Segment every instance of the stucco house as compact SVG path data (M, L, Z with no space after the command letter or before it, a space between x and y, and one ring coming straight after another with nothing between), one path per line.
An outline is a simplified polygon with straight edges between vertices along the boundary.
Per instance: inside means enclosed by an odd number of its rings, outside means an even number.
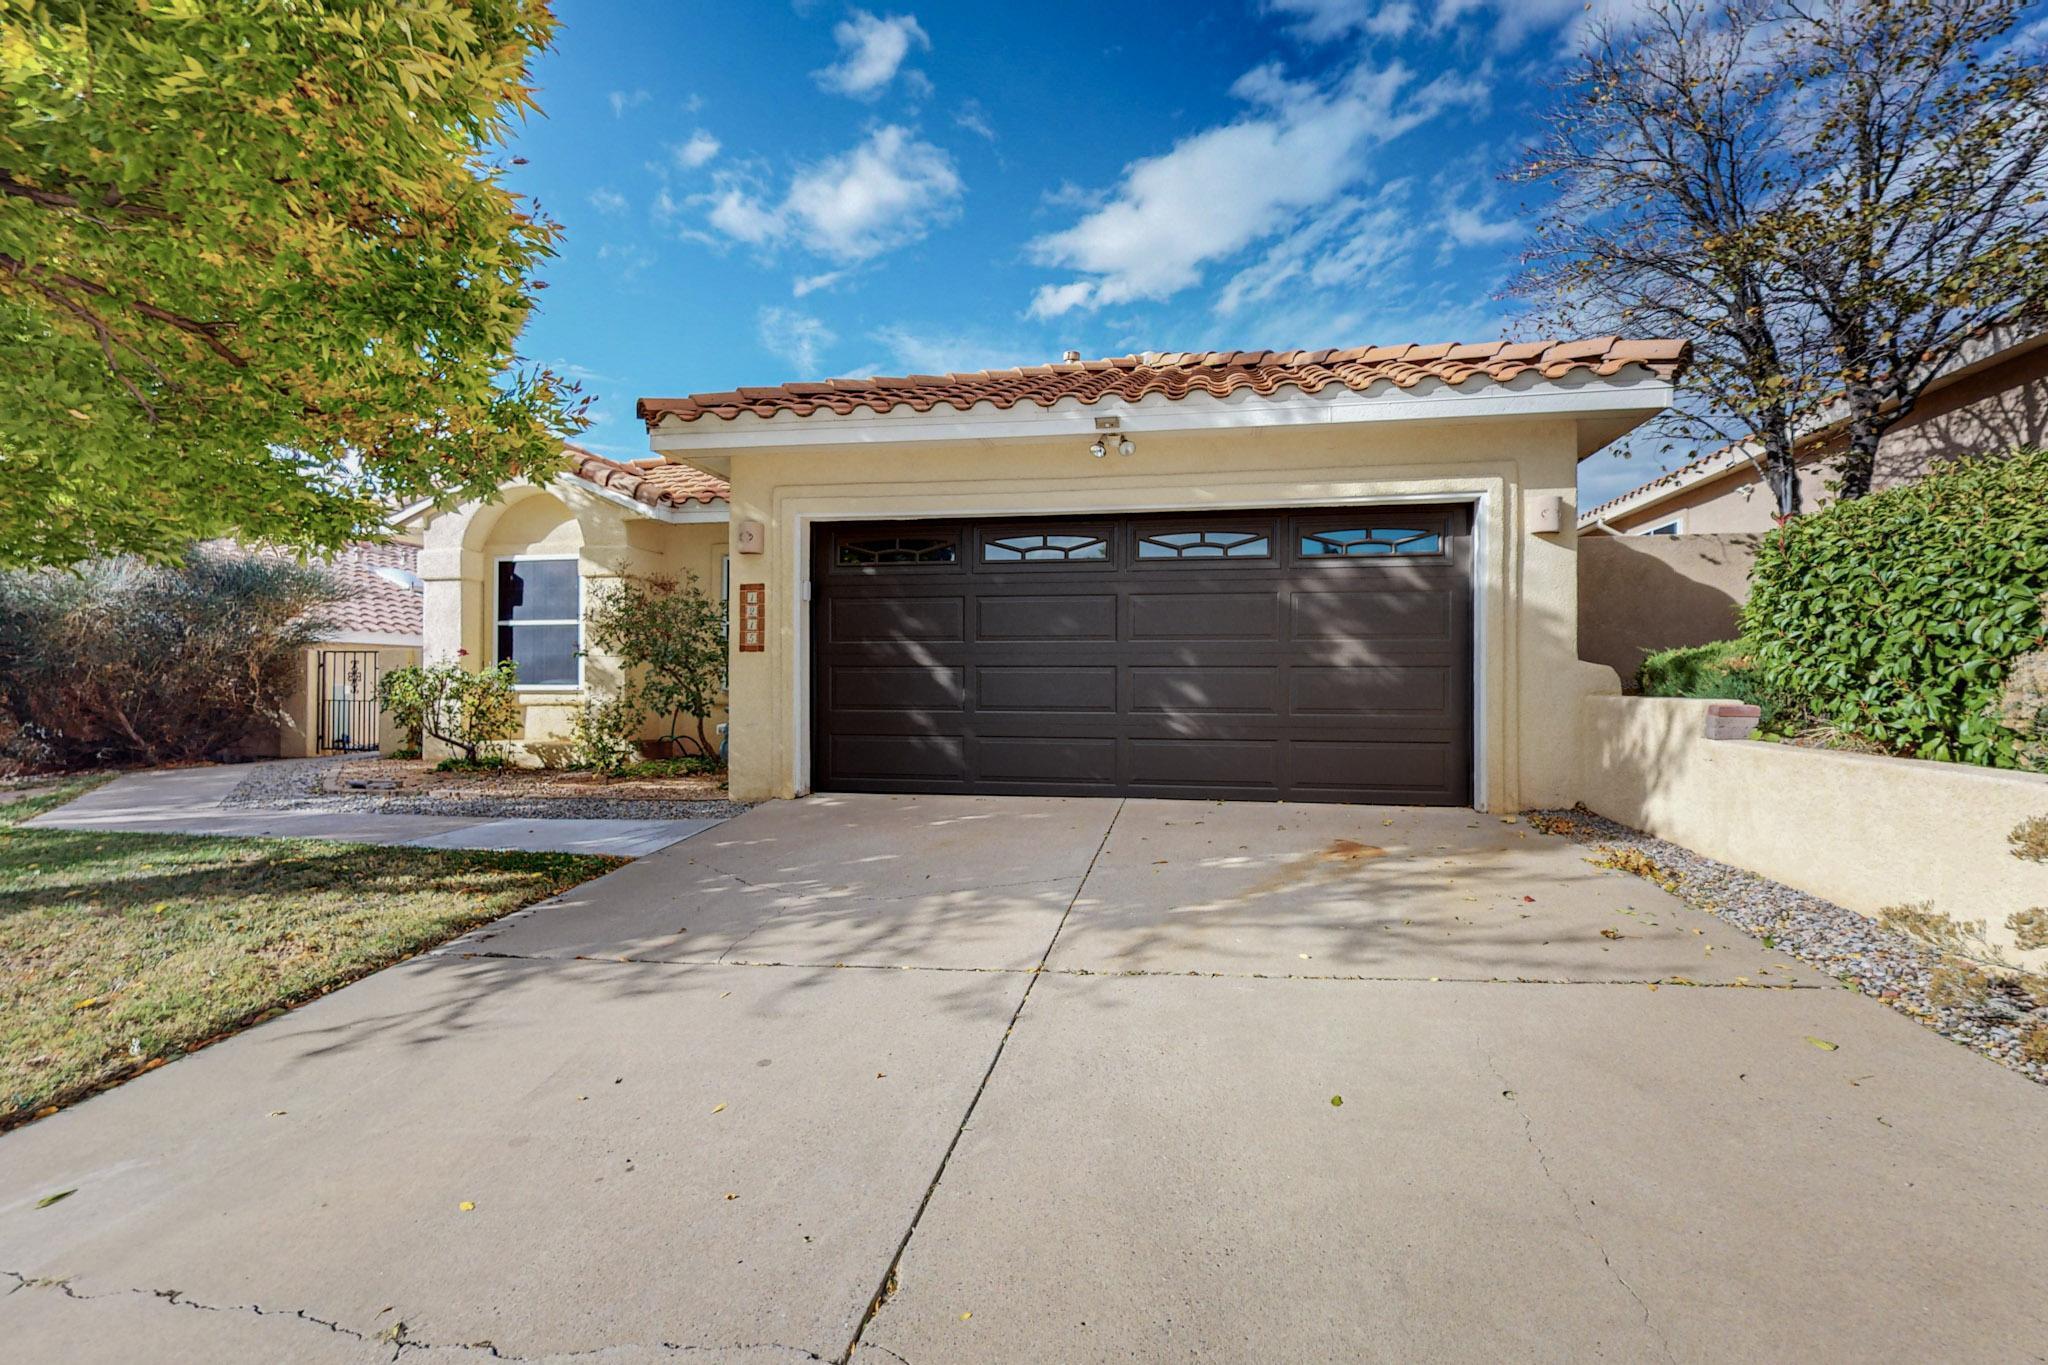
M1881 489L1916 480L1938 465L1964 456L2048 445L2048 331L2009 327L1987 335L1965 350L1962 359L1931 381L1913 412L1883 436L1873 471L1873 488ZM1775 505L1750 446L1739 444L1716 450L1581 513L1581 532L1661 536L1759 533L1773 528ZM1802 506L1810 511L1831 500L1832 462L1842 449L1840 421L1825 420L1798 442Z
M1682 341L1609 339L1139 356L965 374L836 380L640 401L654 459L619 462L578 450L551 483L510 485L498 501L419 515L427 659L520 659L526 751L558 742L580 697L619 685L613 661L580 655L582 613L606 581L625 574L690 571L730 592L730 790L742 800L834 790L1109 795L1440 803L1503 811L1572 799L1580 697L1619 685L1576 653L1576 464L1667 407L1688 352Z

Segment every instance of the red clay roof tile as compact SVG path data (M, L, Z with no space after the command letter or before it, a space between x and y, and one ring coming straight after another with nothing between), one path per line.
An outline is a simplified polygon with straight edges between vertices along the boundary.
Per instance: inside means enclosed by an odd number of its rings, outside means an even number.
M728 483L700 470L656 458L627 462L615 461L573 445L564 448L569 460L568 472L574 477L651 506L681 507L690 504L708 504L729 498Z
M964 412L984 402L1003 410L1028 402L1045 408L1067 398L1086 405L1112 398L1132 403L1155 393L1175 400L1197 391L1221 397L1245 388L1267 398L1285 386L1313 394L1335 383L1360 392L1384 381L1406 390L1428 378L1455 385L1477 378L1501 384L1529 371L1551 381L1581 370L1608 377L1633 364L1669 380L1690 361L1690 344L1682 340L1603 337L1568 341L1452 343L1312 350L1145 354L990 371L815 381L640 400L636 412L650 430L662 421L691 422L710 415L731 421L745 413L768 418L784 412L803 418L823 411L845 416L863 408L883 414L901 405L923 413L942 405Z

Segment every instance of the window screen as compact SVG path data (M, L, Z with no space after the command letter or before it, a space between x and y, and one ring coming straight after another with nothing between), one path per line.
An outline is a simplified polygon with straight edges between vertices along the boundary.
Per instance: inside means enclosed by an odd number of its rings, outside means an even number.
M501 562L498 566L496 627L497 660L513 660L518 666L517 683L528 686L575 685L579 682L580 618L580 581L577 562L565 559L527 559Z

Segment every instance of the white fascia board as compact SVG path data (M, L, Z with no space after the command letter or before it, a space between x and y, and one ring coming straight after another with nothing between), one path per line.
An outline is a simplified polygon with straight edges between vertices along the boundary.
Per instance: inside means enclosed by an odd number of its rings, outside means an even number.
M1106 398L1088 405L1069 397L1043 408L1027 403L1006 410L985 404L963 413L947 407L920 414L901 408L877 412L752 415L659 423L649 435L652 449L667 454L806 446L1093 436L1098 417L1116 417L1122 434L1372 422L1577 417L1601 413L1636 412L1649 416L1669 406L1675 392L1672 382L1639 372L1636 377L1573 376L1554 381L1526 374L1504 384L1485 379L1457 387L1428 379L1406 391L1385 380L1362 392L1333 384L1315 395L1286 389L1286 397L1263 397L1247 389L1219 398L1202 392L1177 399L1154 393L1135 403Z
M556 480L583 493L604 499L646 518L672 524L724 523L730 520L729 504L723 500L715 500L709 503L692 502L688 508L649 504L565 472L556 475Z

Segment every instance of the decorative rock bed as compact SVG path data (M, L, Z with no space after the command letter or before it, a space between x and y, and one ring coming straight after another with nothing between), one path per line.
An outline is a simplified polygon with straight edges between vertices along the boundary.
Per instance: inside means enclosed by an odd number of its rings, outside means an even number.
M2043 1084L2048 1084L2048 1058L2027 1056L2026 1039L2037 1030L2048 1030L2048 1006L2036 1006L2024 989L1997 980L1967 1004L1937 1003L1943 992L1935 977L1945 973L1943 953L1854 911L1700 855L1583 809L1528 812L1526 817L1537 829L1624 854L1623 862L1636 862L1631 851L1655 866L1639 870L1661 872L1669 889L1688 905L1714 915L1912 1017L1927 1026Z
M340 794L323 789L330 769L353 760L341 757L271 762L259 765L222 801L224 807L284 810L317 810L343 813L527 819L724 819L745 811L748 805L727 800L661 800L574 795L541 797L436 795L417 792L352 791Z

